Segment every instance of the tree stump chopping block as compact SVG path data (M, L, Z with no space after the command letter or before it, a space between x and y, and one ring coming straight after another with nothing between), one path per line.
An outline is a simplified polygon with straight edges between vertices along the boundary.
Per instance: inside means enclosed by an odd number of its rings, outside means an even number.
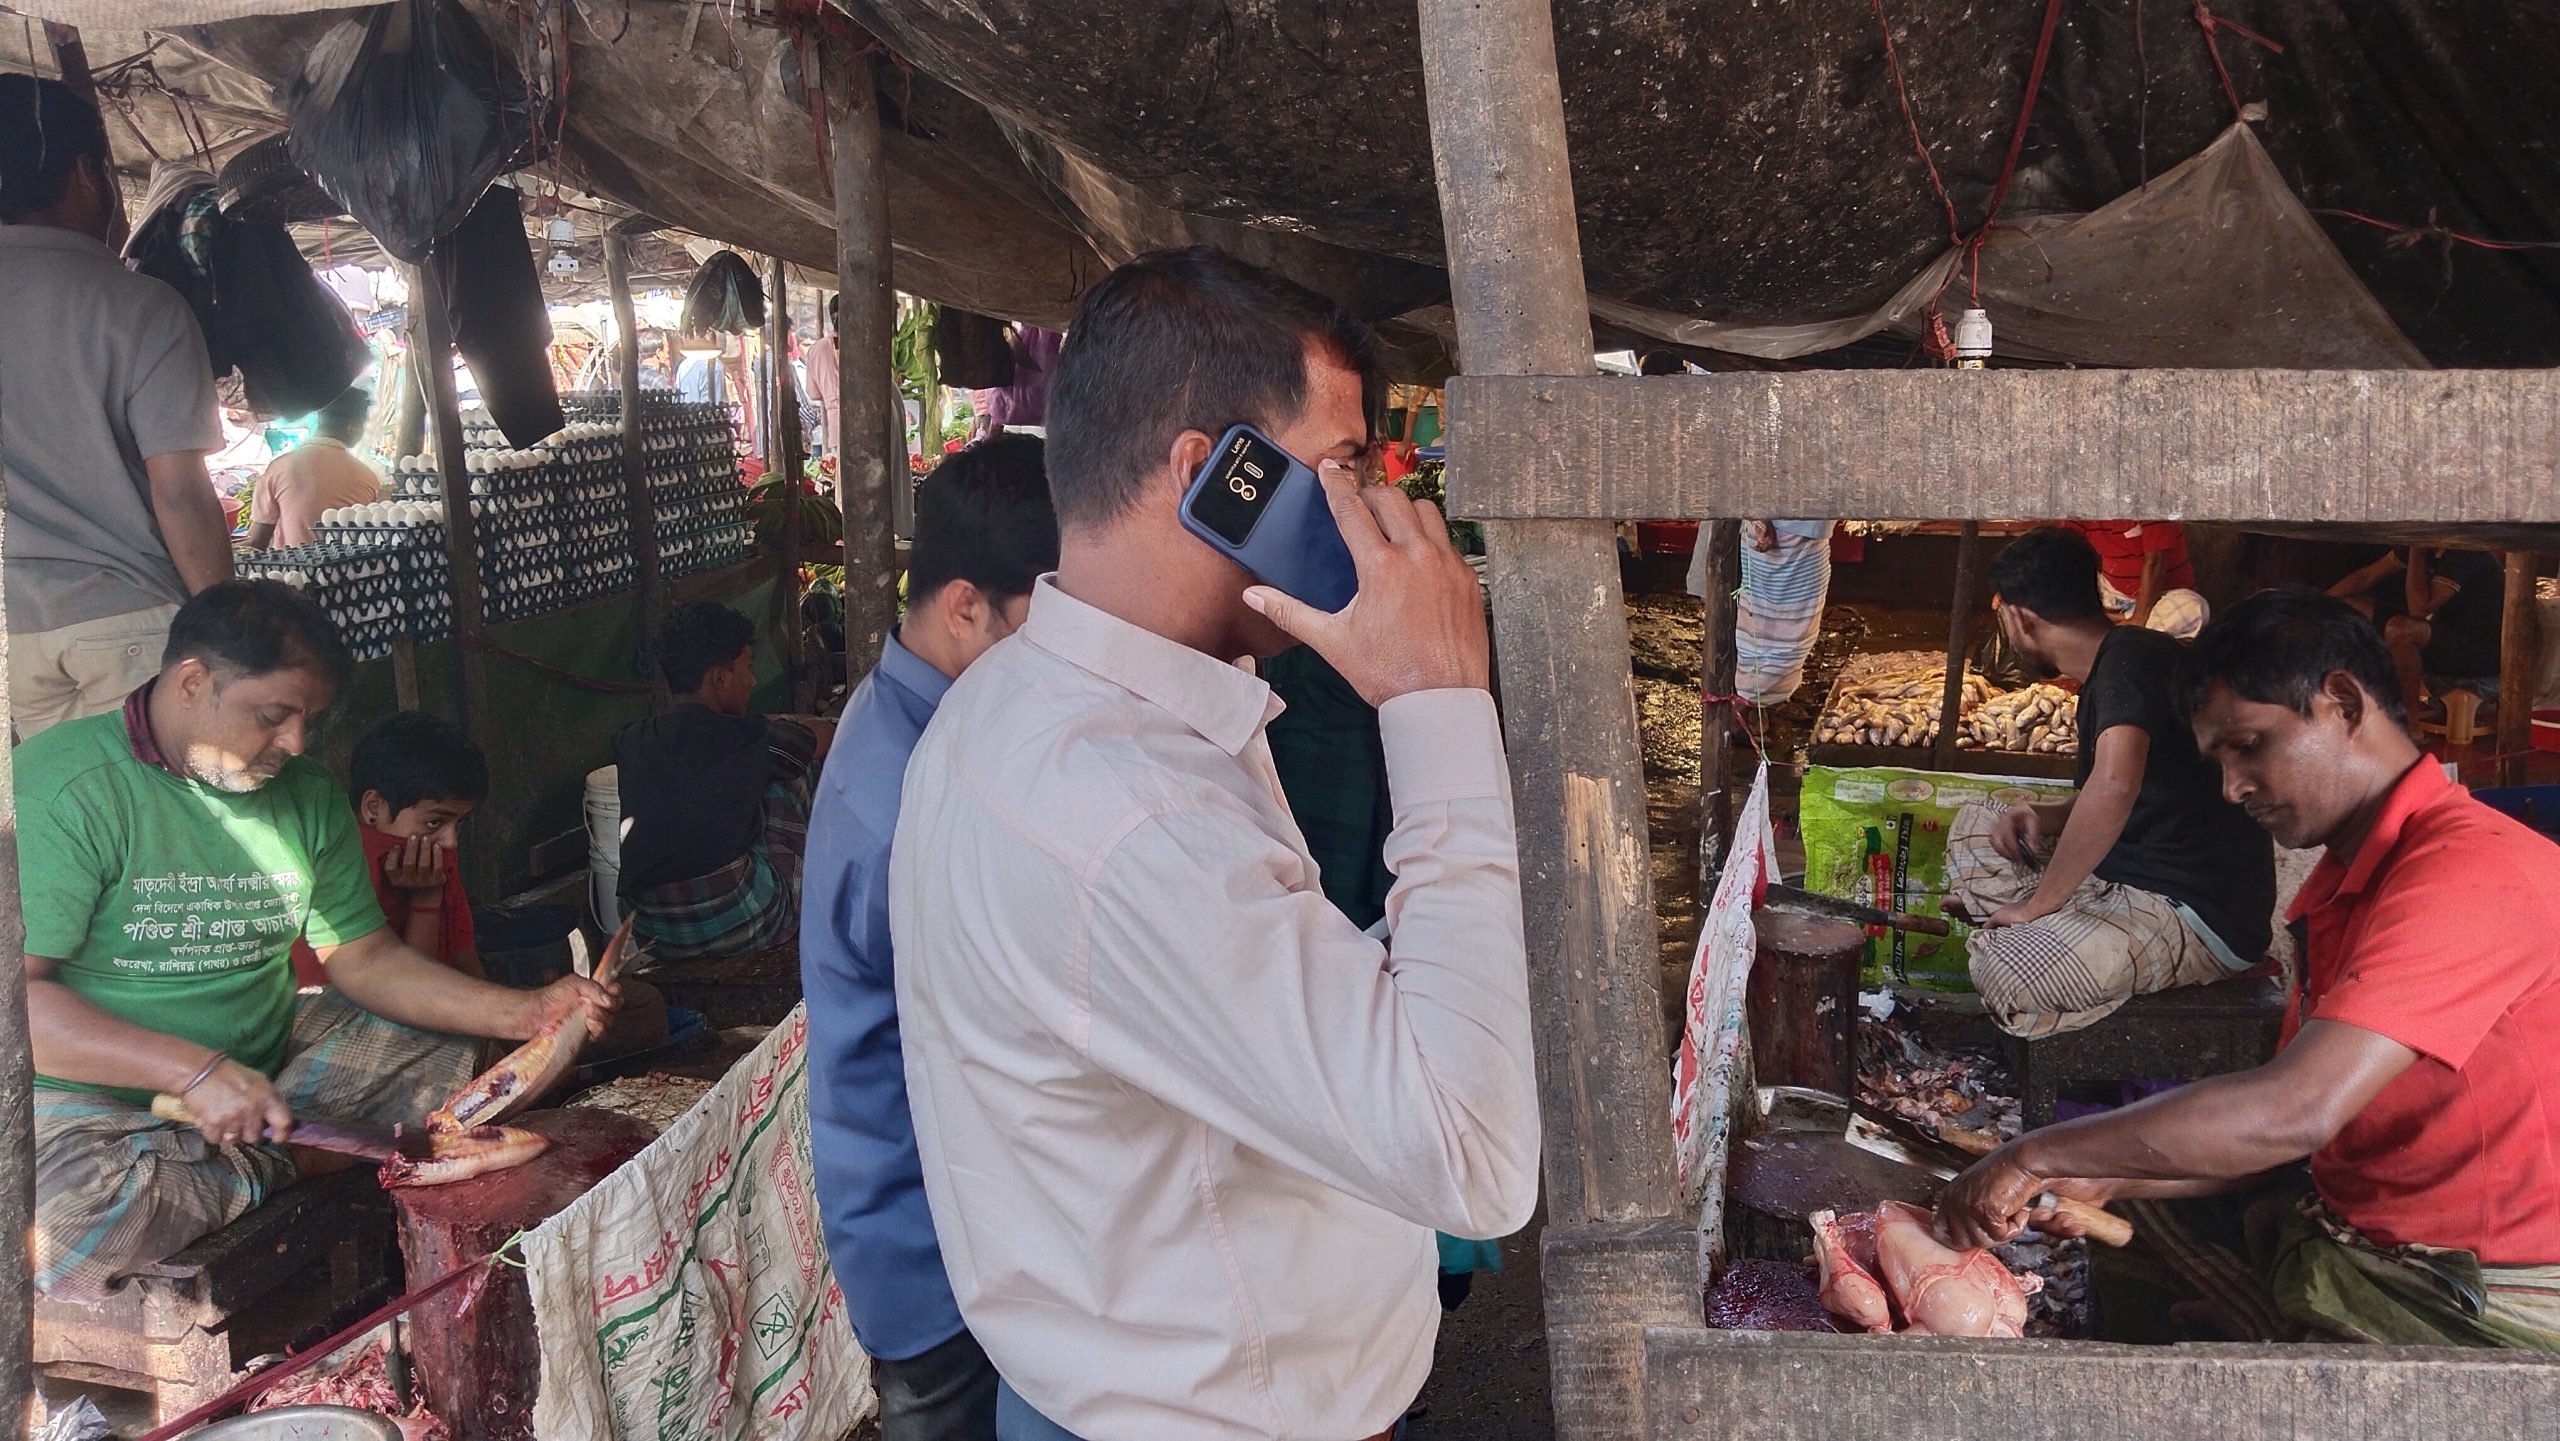
M524 1165L441 1186L392 1189L409 1288L417 1289L487 1255L513 1237L561 1211L657 1138L656 1128L641 1120L595 1109L533 1112L508 1122L548 1138L551 1148ZM418 1307L411 1319L416 1368L432 1409L469 1441L530 1441L540 1353L528 1288L522 1270L499 1264L481 1281L467 1281Z
M1852 922L1773 906L1755 912L1756 954L1746 991L1747 1022L1757 1077L1762 1084L1807 1086L1845 1097L1854 1095L1854 1017L1866 936Z

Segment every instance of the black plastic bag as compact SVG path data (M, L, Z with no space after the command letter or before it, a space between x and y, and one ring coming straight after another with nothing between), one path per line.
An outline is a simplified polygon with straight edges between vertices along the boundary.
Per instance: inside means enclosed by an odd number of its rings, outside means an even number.
M468 217L438 244L432 263L440 279L455 348L468 363L493 421L512 446L527 447L566 424L548 359L553 335L539 276L522 219L519 193L510 186L490 186Z
M514 161L536 132L532 103L513 59L500 54L457 0L400 0L334 26L313 46L300 71L279 87L292 158L392 254L406 263L422 264L435 242L461 222L490 183Z
M722 250L703 264L688 285L681 320L683 333L697 336L718 332L740 334L763 327L766 321L766 301L762 285L747 262L733 251Z
M1970 666L1997 690L2015 690L2047 678L2038 674L2010 644L1996 613L1981 628L1982 633L1971 647Z

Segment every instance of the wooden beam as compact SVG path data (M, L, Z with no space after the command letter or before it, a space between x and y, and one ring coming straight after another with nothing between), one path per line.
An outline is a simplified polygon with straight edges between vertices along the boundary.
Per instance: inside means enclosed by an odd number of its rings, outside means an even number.
M2560 370L2373 371L1970 371L1908 370L1596 379L1461 375L1450 382L1452 501L1462 519L1687 518L1805 515L1907 520L2155 516L2205 522L2560 523Z
M1633 1230L1649 1236L1598 1271L1549 1270L1545 1293L1556 1434L1566 1441L1636 1441L1643 1433L1642 1326L1700 1316L1702 1290L1693 1238L1682 1234L1670 1125L1670 1078L1628 632L1613 528L1595 515L1486 525L1496 650L1515 789L1542 1114L1549 1258L1573 1254L1602 1231ZM1578 377L1592 370L1592 345L1549 0L1419 0L1420 41L1460 356L1476 375ZM1517 487L1499 446L1472 443L1448 475L1453 496Z
M1734 804L1726 783L1733 731L1739 720L1739 702L1722 698L1735 695L1738 669L1737 621L1739 605L1741 521L1711 521L1701 527L1697 543L1706 548L1702 603L1702 688L1698 913L1702 918L1713 895L1731 840Z
M32 1365L32 1268L28 1242L34 1218L35 1163L33 1130L31 1041L25 991L25 934L19 882L13 763L15 732L8 679L5 605L0 603L0 1416L13 1434L29 1414L34 1384ZM0 572L5 570L8 481L0 469ZM5 572L0 574L0 595L5 595Z
M604 260L616 331L617 388L623 399L619 421L625 509L635 568L636 607L643 650L653 646L662 610L661 561L653 497L649 484L641 408L639 330L630 277L628 237L618 225L604 235ZM660 680L653 658L649 668L652 677Z
M442 285L433 262L413 269L413 362L418 365L428 400L429 417L436 439L453 620L454 650L462 725L467 735L486 752L491 745L484 643L486 627L463 425L453 377L451 331Z
M2541 643L2536 606L2537 556L2530 551L2510 550L2504 556L2505 573L2496 736L2499 786L2516 786L2525 783Z
M1972 616L1980 581L1981 559L1981 534L1979 521L1966 520L1960 533L1950 614L1946 672L1939 717L1939 728L1932 750L1932 768L1942 772L1951 769L1957 755L1958 723L1964 690L1963 683L1971 637Z
M2560 1361L2532 1352L2392 1346L2195 1344L2155 1346L2016 1340L1880 1337L1661 1328L1645 1336L1652 1441L1838 1441L1842 1438L1997 1437L2005 1441L2134 1441L2211 1433L2219 1441L2292 1441L2305 1436L2460 1437L2465 1441L2525 1441L2548 1436L2560 1399Z
M892 288L887 176L873 59L865 52L843 66L831 123L838 250L841 438L838 445L838 501L843 514L847 685L854 684L875 665L897 614L892 487L907 484L902 417L894 413L891 363L895 299Z
M1488 528L1489 576L1520 822L1524 897L1540 1038L1550 1224L1667 1217L1677 1207L1645 811L1625 616L1612 527L1589 518ZM1559 378L1589 373L1591 349L1548 0L1423 0L1420 11L1425 73L1461 355L1475 375L1560 377L1480 381L1509 386L1626 384ZM1470 442L1448 476L1453 494L1500 493L1520 484L1501 448ZM1485 426L1487 411L1457 422Z

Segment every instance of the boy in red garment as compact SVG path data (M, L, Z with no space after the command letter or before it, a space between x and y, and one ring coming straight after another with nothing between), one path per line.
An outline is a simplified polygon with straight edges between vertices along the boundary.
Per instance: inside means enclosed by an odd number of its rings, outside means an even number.
M360 740L351 755L348 792L358 816L367 869L389 926L415 951L483 980L470 907L453 857L458 824L487 796L488 772L485 756L459 728L423 712L400 712L384 719ZM326 984L326 973L306 946L297 946L294 956L298 983L306 986Z

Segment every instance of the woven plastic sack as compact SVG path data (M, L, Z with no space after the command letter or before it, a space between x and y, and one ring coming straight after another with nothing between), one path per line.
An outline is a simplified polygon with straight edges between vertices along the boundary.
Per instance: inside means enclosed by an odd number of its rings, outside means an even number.
M682 314L682 330L689 335L720 333L740 334L761 328L766 322L766 302L762 285L747 262L733 251L723 250L710 257L697 271L687 288Z
M512 59L500 54L457 0L398 0L334 26L313 46L300 70L280 87L292 158L391 253L406 263L422 264L435 242L461 223L490 183L510 165L536 132L523 78Z

